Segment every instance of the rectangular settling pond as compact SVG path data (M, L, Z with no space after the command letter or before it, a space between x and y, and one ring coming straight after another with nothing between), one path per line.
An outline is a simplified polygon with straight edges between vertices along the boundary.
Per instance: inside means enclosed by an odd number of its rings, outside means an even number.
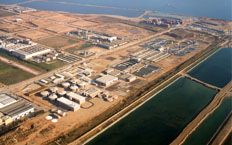
M231 104L232 102L232 98L225 98L219 108L217 109L205 120L203 122L187 139L183 145L205 145L209 142L211 138L223 122L226 118L228 114L232 111Z
M200 64L195 68L189 72L189 75L198 79L202 81L218 87L223 87L232 80L232 57L232 48L223 48L217 52L206 60Z
M195 82L185 78L181 78L146 103L123 119L88 143L87 145L152 145L167 145L171 143L191 120L193 120L200 111L209 104L214 97L217 92L216 90L213 90Z

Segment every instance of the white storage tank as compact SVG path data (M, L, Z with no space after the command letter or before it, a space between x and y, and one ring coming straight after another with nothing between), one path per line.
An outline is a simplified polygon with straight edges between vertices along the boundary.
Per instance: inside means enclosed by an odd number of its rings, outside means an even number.
M40 93L42 97L47 97L51 94L47 91L43 91Z
M68 88L70 85L71 84L67 82L63 82L65 83L62 83L62 85L64 88Z
M51 94L49 97L49 99L53 101L57 99L58 98L56 94L54 93L55 94Z
M56 93L60 96L63 96L68 92L64 91L59 91Z
M50 88L50 90L52 93L56 93L58 90L58 88L57 87L54 87Z
M76 92L78 88L76 85L72 85L71 87L70 85L70 90L73 90L71 91Z

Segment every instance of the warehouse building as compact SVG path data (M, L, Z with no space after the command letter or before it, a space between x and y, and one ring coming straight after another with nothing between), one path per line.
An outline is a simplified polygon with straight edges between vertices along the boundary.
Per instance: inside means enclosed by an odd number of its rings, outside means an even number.
M5 107L16 102L18 101L16 100L12 97L6 94L0 94L0 109Z
M26 44L16 43L18 44L3 45L0 48L1 49L6 51L17 57L21 58L22 59L26 59L24 60L31 59L33 57L49 53L51 52L51 49L45 47L41 45L39 45L35 43L30 44Z
M19 100L18 102L12 104L0 109L0 113L1 112L5 115L10 116L13 120L20 119L20 118L29 114L33 112L34 112L34 107L29 103L23 100Z
M105 75L101 77L96 79L96 83L98 83L100 85L108 87L109 86L118 81L118 78L114 76L109 75Z
M67 94L67 95L69 98L71 100L80 104L80 105L84 103L85 101L85 97L82 96L76 93L70 92L68 93Z
M70 100L63 97L58 98L57 100L61 106L63 106L68 109L72 111L78 111L76 110L80 109L80 105Z

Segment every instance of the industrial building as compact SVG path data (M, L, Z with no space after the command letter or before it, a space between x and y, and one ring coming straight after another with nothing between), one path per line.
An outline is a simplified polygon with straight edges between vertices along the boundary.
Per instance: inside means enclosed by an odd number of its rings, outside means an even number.
M0 94L0 109L5 107L16 102L17 102L17 100L10 96L6 94Z
M96 79L96 83L98 83L100 85L108 87L109 86L118 81L118 78L114 76L109 75L105 75L101 77Z
M73 31L66 33L66 35L80 39L84 40L92 44L103 48L110 49L123 45L129 43L122 38L118 38L117 36L112 36L108 34L98 32L89 30L81 29L76 30L78 31Z
M58 98L57 100L60 104L61 105L68 109L72 111L78 111L76 110L80 109L80 105L70 100L63 97Z
M16 43L11 43L5 44L7 43L2 43L0 48L1 49L8 52L9 53L13 55L22 59L26 59L24 60L31 59L33 57L49 53L51 52L51 49L43 46L41 45L36 44L38 43L27 42L29 43L24 43L24 41L20 41Z
M93 87L91 88L90 88L84 92L84 94L85 96L93 98L97 96L100 92L101 91Z
M67 94L67 95L69 98L71 100L80 104L80 105L84 103L85 101L85 97L82 96L76 93L70 92L68 93Z
M33 112L34 112L34 108L30 103L23 100L20 100L12 104L0 109L0 113L1 112L5 115L10 116L13 120L20 119L20 118Z

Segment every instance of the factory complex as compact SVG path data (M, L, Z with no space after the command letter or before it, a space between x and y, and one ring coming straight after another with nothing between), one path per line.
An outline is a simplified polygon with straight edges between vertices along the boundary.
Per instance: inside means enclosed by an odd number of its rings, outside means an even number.
M85 41L89 42L94 45L107 49L110 49L118 47L128 43L128 42L123 39L124 38L119 38L116 36L112 36L108 34L97 32L89 30L83 29L79 29L76 31L72 31L65 34L68 36L73 37L84 40Z

